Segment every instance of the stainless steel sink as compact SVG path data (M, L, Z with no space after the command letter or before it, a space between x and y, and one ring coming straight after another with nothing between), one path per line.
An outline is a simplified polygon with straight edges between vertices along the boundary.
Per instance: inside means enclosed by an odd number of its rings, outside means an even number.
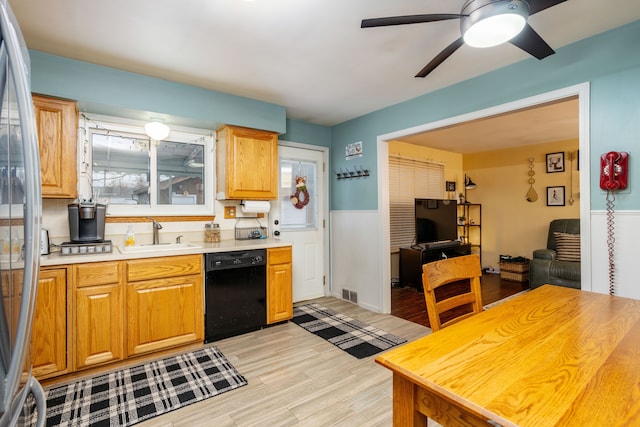
M123 253L130 253L149 252L164 251L184 249L197 248L201 248L201 246L188 242L183 242L179 243L171 243L149 244L145 244L130 246L119 246L120 251Z

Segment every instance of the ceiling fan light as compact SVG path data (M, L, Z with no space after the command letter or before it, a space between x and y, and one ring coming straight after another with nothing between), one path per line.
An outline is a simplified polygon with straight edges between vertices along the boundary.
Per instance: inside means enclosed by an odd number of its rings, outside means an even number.
M169 135L170 129L167 125L159 121L151 121L153 122L146 123L144 127L147 135L151 138L158 141L165 139Z
M486 18L472 25L465 33L463 37L466 44L473 47L492 47L507 42L521 32L527 22L524 17L518 14L503 14Z

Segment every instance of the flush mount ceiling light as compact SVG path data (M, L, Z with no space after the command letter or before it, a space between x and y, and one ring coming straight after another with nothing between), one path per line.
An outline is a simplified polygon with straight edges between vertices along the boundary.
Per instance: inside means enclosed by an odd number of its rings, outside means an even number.
M527 23L528 17L547 9L567 1L568 0L466 0L459 14L445 13L411 15L366 19L362 20L361 28L381 27L452 20L459 19L461 36L440 52L425 66L418 73L416 77L424 78L434 70L462 46L466 44L473 47L489 47L508 42L540 60L555 53L539 34Z
M529 13L529 6L525 1L515 0L507 0L497 1L486 0L480 1L476 0L467 2L462 10L462 15L469 15L461 17L461 32L465 43L473 47L492 47L509 41L524 29Z
M170 129L169 127L160 121L154 120L144 125L146 134L151 138L158 141L165 139L169 135Z

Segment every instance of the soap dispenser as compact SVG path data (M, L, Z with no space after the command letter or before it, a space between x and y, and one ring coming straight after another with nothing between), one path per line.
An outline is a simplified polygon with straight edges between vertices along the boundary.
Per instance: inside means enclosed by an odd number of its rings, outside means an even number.
M125 234L125 240L124 242L125 246L131 246L135 245L135 234L133 229L131 225L129 225Z

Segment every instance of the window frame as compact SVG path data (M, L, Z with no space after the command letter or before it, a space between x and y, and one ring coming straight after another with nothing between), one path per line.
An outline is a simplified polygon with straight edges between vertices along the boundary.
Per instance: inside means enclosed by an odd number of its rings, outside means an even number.
M149 205L127 205L109 204L107 199L94 198L93 192L92 143L91 139L92 129L101 129L116 133L149 140L150 146L149 173L150 171L149 186L150 196L157 194L157 186L158 178L156 146L159 142L147 136L144 130L144 121L111 116L100 115L82 111L80 115L78 138L78 144L81 148L78 152L78 181L79 199L83 200L91 197L95 202L107 204L107 217L131 217L164 216L185 217L214 215L215 199L215 132L210 130L178 126L172 125L170 135L163 141L196 144L202 144L204 148L203 205L188 205L188 212L184 213L186 205L176 205L158 204L155 196L151 197Z

